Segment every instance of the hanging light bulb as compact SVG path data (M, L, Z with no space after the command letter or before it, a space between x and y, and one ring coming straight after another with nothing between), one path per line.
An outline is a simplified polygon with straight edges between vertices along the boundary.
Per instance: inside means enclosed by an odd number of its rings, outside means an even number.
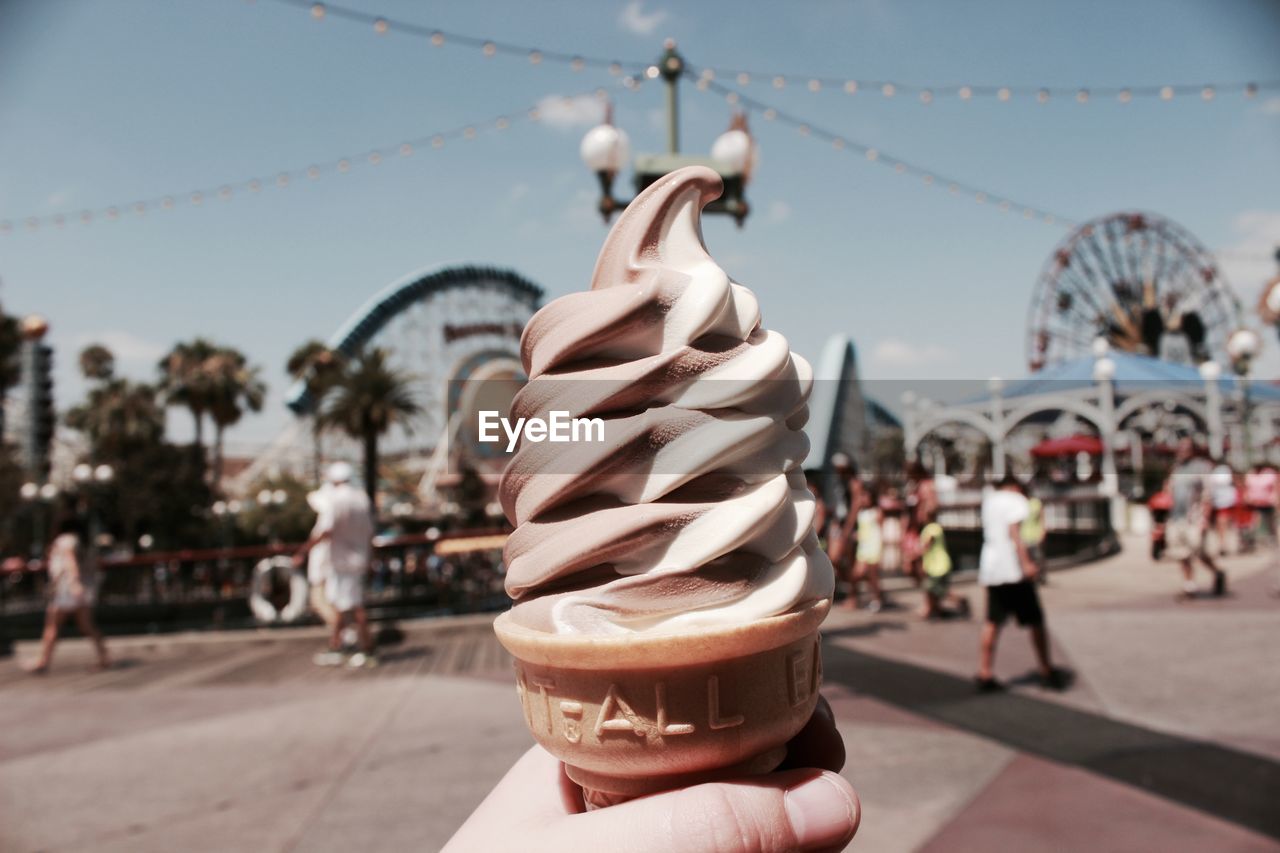
M624 131L613 125L612 104L607 104L603 123L589 130L584 136L580 145L580 155L587 168L594 172L615 175L624 167L629 158L629 139Z
M751 176L758 166L759 149L749 130L747 118L745 112L736 112L732 118L729 129L716 139L711 148L711 157L727 166L732 171L742 175L744 185L749 182Z

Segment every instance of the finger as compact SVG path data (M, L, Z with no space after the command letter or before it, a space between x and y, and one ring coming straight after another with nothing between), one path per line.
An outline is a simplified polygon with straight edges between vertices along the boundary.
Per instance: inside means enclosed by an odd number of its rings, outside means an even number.
M827 700L820 696L818 704L808 723L787 745L787 755L778 769L817 768L838 772L843 768L846 756L843 740L836 727L833 714Z
M860 803L850 784L834 773L814 770L797 770L733 782L706 784L648 797L603 809L565 818L557 833L560 850L597 849L604 838L619 853L659 850L686 853L714 850L726 853L770 853L799 850L824 850L846 844L855 834L860 818Z

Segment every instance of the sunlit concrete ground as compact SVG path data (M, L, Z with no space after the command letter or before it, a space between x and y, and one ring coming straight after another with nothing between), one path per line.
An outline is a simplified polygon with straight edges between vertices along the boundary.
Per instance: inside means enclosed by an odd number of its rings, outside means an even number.
M973 672L977 622L920 623L912 614L918 596L906 589L895 594L901 606L876 615L838 610L827 622L827 686L850 755L845 772L864 799L864 822L854 850L1060 850L1067 849L1278 850L1280 845L1247 811L1215 816L1209 799L1171 784L1238 765L1259 785L1280 791L1280 655L1280 601L1268 595L1277 571L1265 554L1227 558L1234 593L1226 599L1176 604L1177 568L1149 562L1142 540L1132 540L1121 555L1097 564L1055 573L1043 593L1057 656L1078 675L1067 694L1046 693L1021 677L1032 668L1027 638L1015 628L1006 630L997 670L1014 685L1007 696L971 697L963 681ZM512 688L508 658L492 639L487 616L405 624L405 641L387 649L378 671L315 669L309 660L322 638L312 629L118 639L112 645L119 667L93 674L88 650L80 640L61 645L53 674L41 679L24 675L17 664L34 656L34 644L19 644L17 659L0 661L0 850L437 850L529 742ZM1151 779L1088 754L1094 737L1152 739L1168 758ZM1198 763L1187 757L1205 745L1217 750ZM1036 725L1046 727L1044 748L1035 740Z

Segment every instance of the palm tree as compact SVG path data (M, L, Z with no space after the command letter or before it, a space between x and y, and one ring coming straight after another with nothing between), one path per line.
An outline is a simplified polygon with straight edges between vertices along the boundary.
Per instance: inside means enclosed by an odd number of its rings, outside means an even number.
M223 466L225 430L239 421L246 410L256 412L261 410L266 391L265 383L261 380L259 368L250 365L245 355L234 348L222 347L206 362L205 369L209 382L208 409L215 430L213 472L212 482L216 488L221 482Z
M387 364L387 353L379 347L363 352L346 365L336 380L327 404L319 416L324 427L336 428L362 443L364 452L363 466L366 488L371 502L376 506L379 437L396 425L408 429L412 419L421 410L411 391L411 377Z
M322 441L323 428L318 414L326 397L340 374L343 357L322 341L312 339L298 346L289 357L285 367L292 378L306 383L311 398L313 451L313 476L316 481L320 481L323 452Z
M78 362L82 373L89 380L108 381L114 377L115 360L112 351L100 344L90 344L80 351Z
M192 413L195 427L194 448L201 459L204 455L203 433L204 419L210 409L212 391L208 364L219 348L205 338L197 338L189 342L179 342L159 362L160 378L159 385L166 405L185 407Z
M100 383L89 391L86 402L68 411L65 418L68 425L84 434L89 441L92 457L101 461L109 460L118 464L134 449L158 445L163 441L164 425L164 412L154 387L124 379L111 379Z

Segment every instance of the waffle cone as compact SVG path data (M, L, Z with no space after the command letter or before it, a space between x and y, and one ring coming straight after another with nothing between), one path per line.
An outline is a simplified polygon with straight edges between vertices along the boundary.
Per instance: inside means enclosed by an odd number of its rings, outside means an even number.
M801 611L731 627L676 634L605 636L558 635L524 628L505 613L494 622L498 639L516 659L517 688L527 724L538 743L566 764L569 777L583 787L588 806L598 807L657 792L713 780L770 772L785 758L785 744L806 724L816 705L821 675L818 629L830 606L824 599Z

